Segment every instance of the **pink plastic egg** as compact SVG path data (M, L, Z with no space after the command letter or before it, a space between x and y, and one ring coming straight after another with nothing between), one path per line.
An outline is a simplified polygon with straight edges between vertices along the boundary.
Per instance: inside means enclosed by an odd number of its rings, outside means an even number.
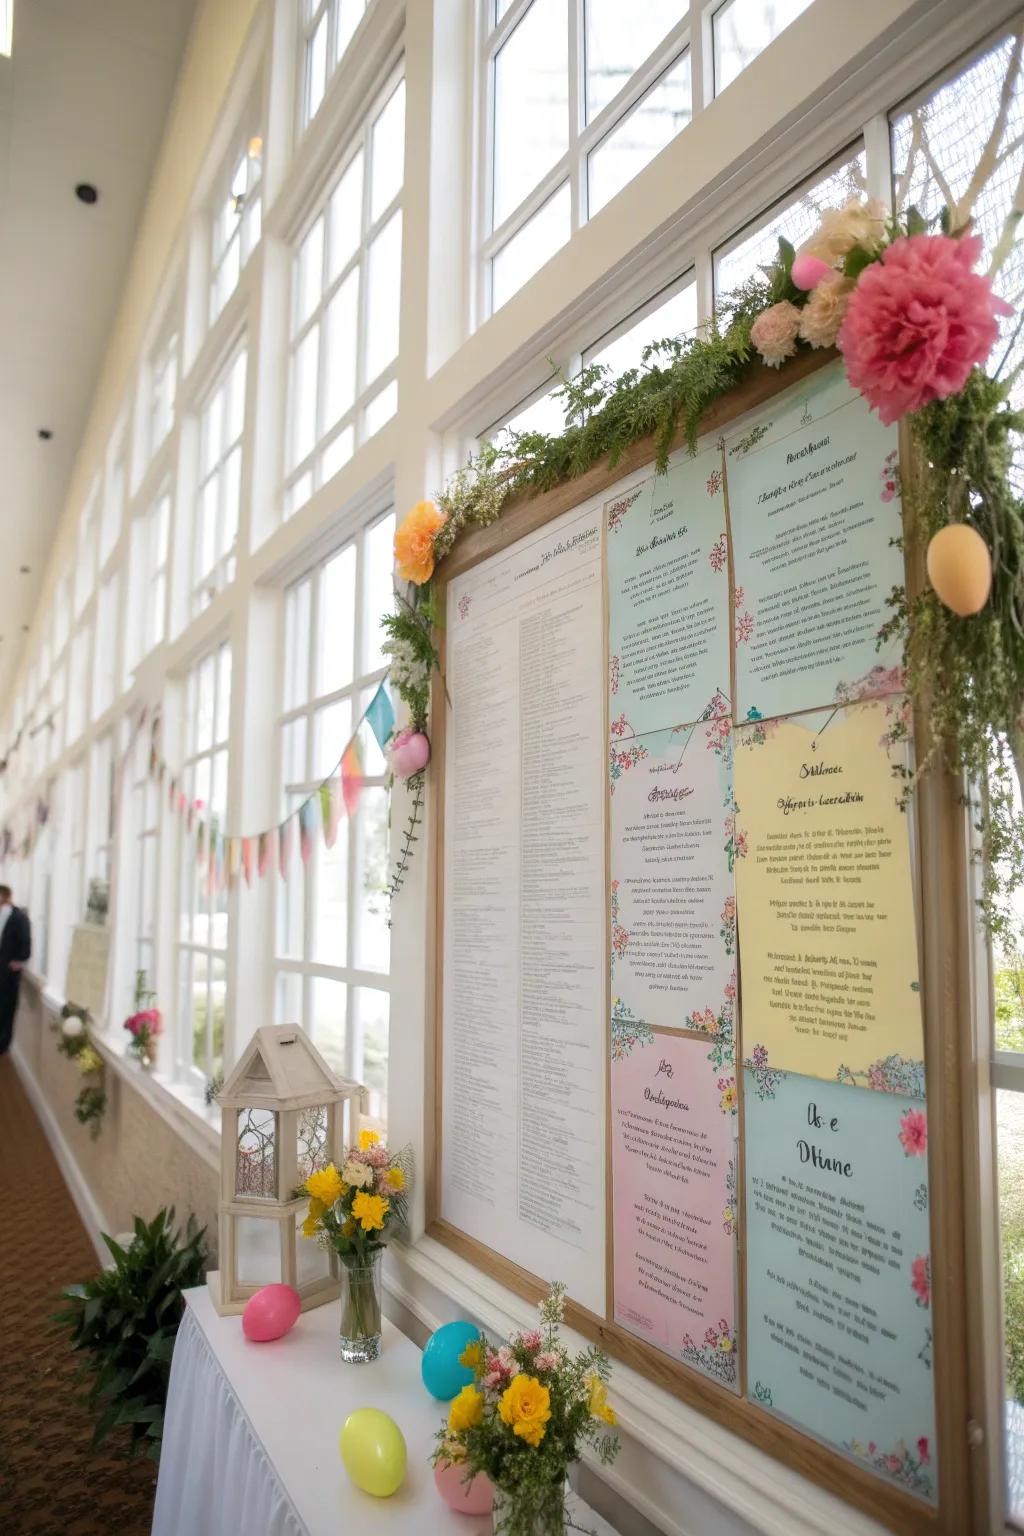
M467 1485L464 1481L464 1469L456 1463L437 1463L434 1474L436 1487L444 1500L455 1512L470 1515L484 1515L490 1513L493 1506L494 1488L486 1474L480 1473Z
M280 1283L265 1285L247 1301L242 1317L243 1330L246 1337L255 1342L266 1342L280 1338L292 1328L301 1313L301 1302L298 1292L290 1286Z
M821 259L805 253L796 255L792 265L791 276L793 284L799 289L807 291L812 290L822 278L833 273L834 269Z
M425 734L405 729L392 742L390 754L392 769L397 778L405 779L420 771L427 765L430 755L430 744Z

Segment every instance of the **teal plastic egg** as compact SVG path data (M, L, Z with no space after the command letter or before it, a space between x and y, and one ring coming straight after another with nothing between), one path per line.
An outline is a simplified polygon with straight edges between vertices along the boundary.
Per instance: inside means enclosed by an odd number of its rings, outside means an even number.
M421 1367L422 1379L428 1391L440 1401L449 1401L474 1380L472 1369L460 1364L459 1357L469 1343L481 1337L477 1326L465 1321L456 1321L442 1325L429 1339L423 1353Z

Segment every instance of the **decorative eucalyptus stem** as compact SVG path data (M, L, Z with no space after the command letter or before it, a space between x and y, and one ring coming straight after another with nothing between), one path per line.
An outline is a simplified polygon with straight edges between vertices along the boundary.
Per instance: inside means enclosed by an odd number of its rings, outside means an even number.
M402 887L412 855L412 845L419 840L416 834L416 828L421 824L424 799L425 770L421 770L406 781L414 796L403 838L403 844L390 881L388 891L389 898L393 899Z

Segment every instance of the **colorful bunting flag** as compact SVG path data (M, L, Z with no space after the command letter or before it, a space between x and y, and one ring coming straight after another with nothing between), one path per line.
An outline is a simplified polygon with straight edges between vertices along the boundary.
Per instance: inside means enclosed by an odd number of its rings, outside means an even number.
M292 840L292 819L288 818L278 829L278 869L283 879L287 880Z
M351 739L341 762L341 788L347 814L351 817L357 808L363 785L363 756L358 734Z
M270 831L260 833L258 839L257 870L259 876L263 878L271 867L273 851L271 838L276 838L276 828Z
M251 887L253 870L253 838L244 836L241 841L241 860L244 877L247 887Z
M300 806L298 816L300 827L300 852L303 865L308 865L312 851L313 841L313 830L314 806L319 803L316 799L311 798Z
M379 748L383 752L394 728L395 716L393 705L384 681L382 681L367 708L365 717L372 729Z
M228 838L227 843L227 855L226 864L227 882L229 889L233 889L237 881L240 862L240 843L238 838Z
M330 849L333 845L336 832L336 823L332 824L333 812L331 780L327 780L319 786L318 794L321 826L326 847Z

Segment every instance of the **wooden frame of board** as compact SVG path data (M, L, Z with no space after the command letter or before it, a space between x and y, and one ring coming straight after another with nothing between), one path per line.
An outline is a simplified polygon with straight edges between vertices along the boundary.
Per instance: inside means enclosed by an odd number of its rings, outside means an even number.
M975 1383L969 1384L968 1280L965 1247L965 1150L964 1139L965 1087L974 1071L967 1020L971 1010L966 824L959 782L938 766L929 769L915 795L920 961L927 1101L933 1133L929 1146L935 1408L939 1474L937 1507L929 1507L762 1409L746 1397L745 1367L739 1395L677 1363L612 1321L610 1224L606 1240L608 1315L601 1317L570 1302L567 1323L648 1379L896 1532L959 1535L988 1530L983 1465L972 1466L982 1438L968 1429L985 1419ZM432 1040L427 1073L427 1233L523 1297L538 1302L546 1288L536 1276L443 1220L440 1209L442 1128L445 757L446 701L443 683L435 680L432 704L432 808L430 842L435 913ZM655 460L655 443L649 438L632 446L612 469L605 464L552 491L510 502L497 523L465 534L434 575L433 584L443 613L448 581ZM702 419L701 436L719 430L829 363L837 353L800 354L777 372L757 365L731 396L715 404ZM741 1200L737 1249L737 1329L745 1337L745 1209ZM907 572L909 591L921 590L924 557L908 537ZM611 1135L606 1141L606 1201L611 1211ZM900 445L904 483L913 468L905 433ZM928 740L924 720L914 719L919 752ZM739 1138L738 1185L743 1189L743 1134ZM610 1098L610 1072L606 1057L606 1107ZM440 639L442 673L445 661L443 632Z

